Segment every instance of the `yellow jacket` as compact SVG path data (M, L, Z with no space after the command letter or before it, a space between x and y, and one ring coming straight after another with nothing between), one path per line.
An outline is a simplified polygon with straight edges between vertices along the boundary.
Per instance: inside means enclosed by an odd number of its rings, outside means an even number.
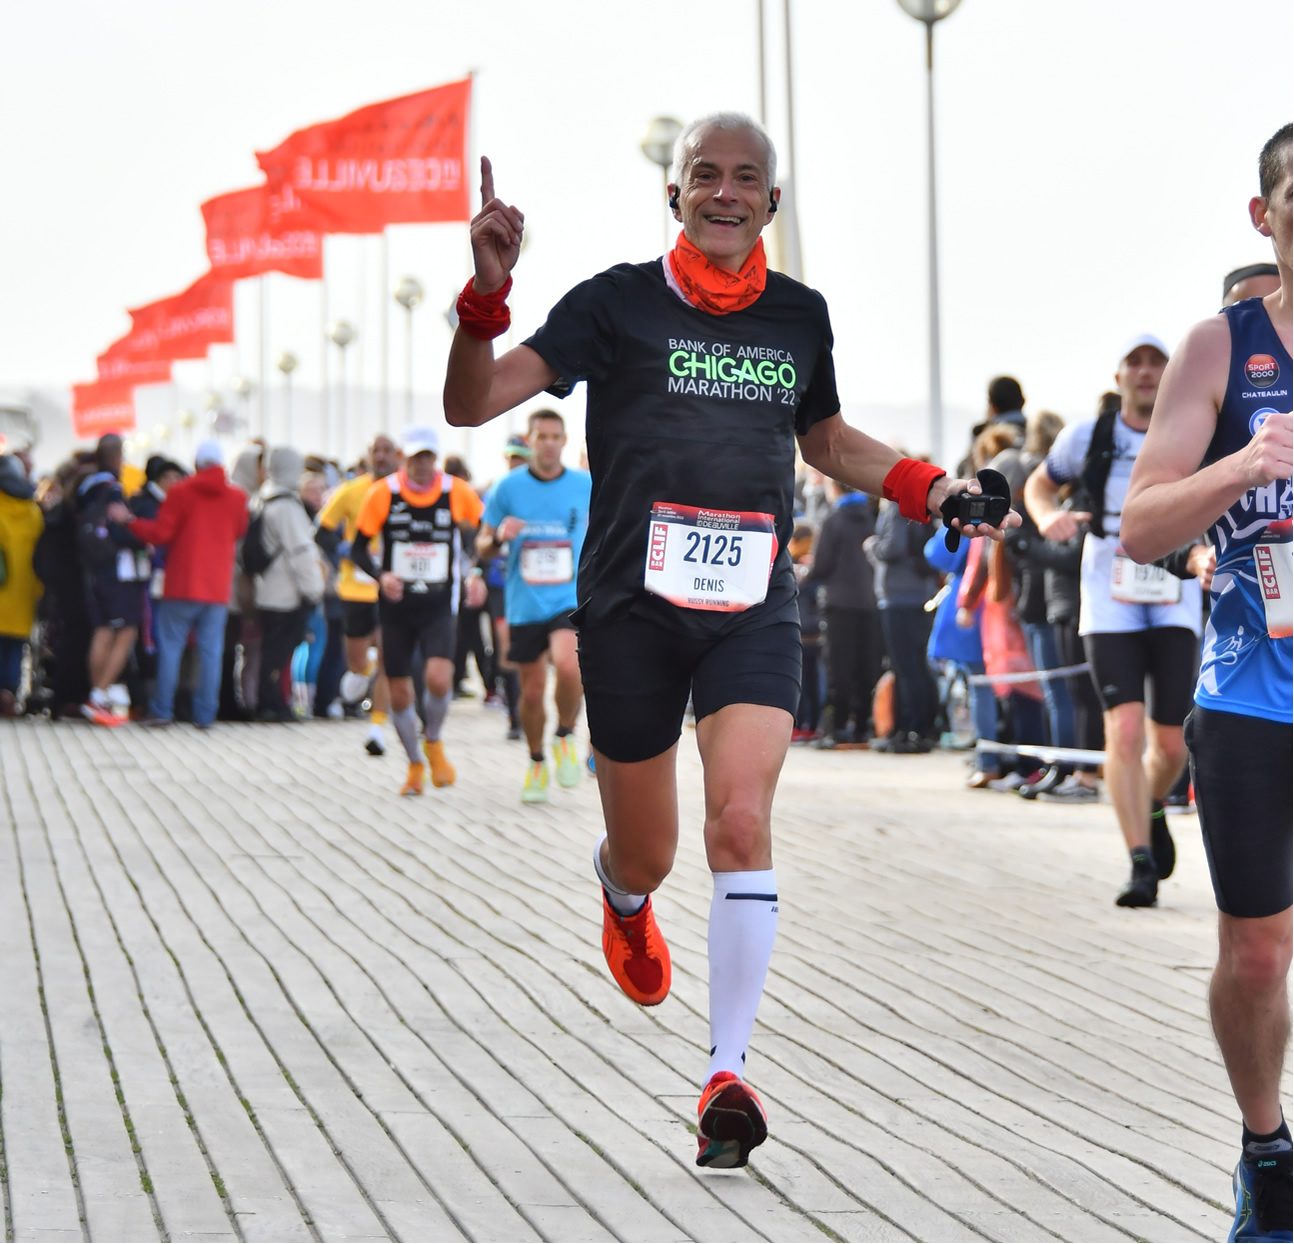
M43 512L34 500L21 500L0 491L0 552L7 572L0 587L0 635L28 638L32 630L36 603L43 591L32 567L33 552L44 525Z

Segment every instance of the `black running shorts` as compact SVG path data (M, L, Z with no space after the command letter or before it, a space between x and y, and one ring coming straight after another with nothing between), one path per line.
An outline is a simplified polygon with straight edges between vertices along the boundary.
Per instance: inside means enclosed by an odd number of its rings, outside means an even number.
M679 739L690 692L697 721L733 703L780 707L794 718L800 698L801 646L798 622L784 622L757 629L743 629L721 636L691 637L641 618L626 616L608 623L582 627L579 636L579 653L590 738L593 748L615 762L630 763L647 760L668 750Z
M88 619L93 629L108 628L114 630L139 627L142 621L145 596L143 585L137 582L119 582L114 578L96 577L89 580L86 599Z
M447 600L442 606L402 608L397 604L380 608L383 671L389 678L413 677L413 661L415 652L420 653L422 662L435 658L453 660L456 649L456 616Z
M1083 640L1093 682L1104 712L1125 703L1147 703L1152 720L1159 725L1180 727L1190 711L1199 661L1198 639L1191 630L1181 627L1161 627L1136 632L1088 634ZM1147 681L1150 685L1150 694L1147 700Z
M549 648L549 636L555 631L576 629L569 610L542 622L531 624L512 624L509 629L509 646L507 659L514 664L528 664L541 658Z
M367 602L342 600L344 636L351 639L366 638L376 632L379 622L377 601Z
M1254 918L1276 915L1291 906L1292 822L1294 818L1294 752L1294 729L1290 725L1244 715L1193 707L1185 729L1195 799L1218 909L1233 917Z

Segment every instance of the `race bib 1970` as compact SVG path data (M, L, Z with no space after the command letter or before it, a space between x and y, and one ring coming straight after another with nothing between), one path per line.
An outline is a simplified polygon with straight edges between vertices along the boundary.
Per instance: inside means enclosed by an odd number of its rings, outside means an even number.
M1115 551L1111 571L1111 595L1114 600L1124 603L1151 605L1170 605L1178 603L1181 597L1181 580L1163 568L1151 565L1140 565L1127 556L1121 548Z
M741 612L765 600L777 548L774 518L771 514L699 508L657 501L650 513L644 588L681 608L730 612Z

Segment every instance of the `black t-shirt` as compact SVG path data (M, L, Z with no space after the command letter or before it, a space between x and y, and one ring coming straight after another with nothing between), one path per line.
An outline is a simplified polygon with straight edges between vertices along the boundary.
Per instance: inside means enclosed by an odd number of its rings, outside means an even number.
M769 271L764 293L747 309L716 317L684 303L665 282L661 259L644 264L616 266L576 286L553 308L546 323L527 342L559 375L551 393L564 398L581 379L588 384L586 431L592 486L589 527L578 571L578 622L589 625L632 611L688 633L706 634L797 619L795 582L786 546L792 531L795 437L839 411L828 312L822 295L781 274ZM741 612L717 612L679 607L644 590L649 514L657 501L683 506L774 515L778 548L765 602Z

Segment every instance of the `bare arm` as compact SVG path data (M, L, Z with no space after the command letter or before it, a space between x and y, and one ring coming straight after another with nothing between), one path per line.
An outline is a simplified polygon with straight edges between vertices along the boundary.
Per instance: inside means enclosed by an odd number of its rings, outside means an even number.
M1034 469L1026 481L1024 492L1024 504L1044 538L1061 543L1071 540L1078 532L1080 524L1091 520L1090 512L1062 510L1058 501L1060 486L1049 476L1045 460Z
M883 495L883 481L900 457L896 450L852 427L837 413L817 423L798 439L805 462L830 477L877 496ZM963 490L978 494L981 490L977 481L958 479L945 475L931 484L926 505L931 517L942 521L941 506L945 498ZM987 524L974 524L963 529L968 536L985 536L998 540L1002 539L1002 531ZM1011 512L1003 522L1003 529L1020 525L1019 515Z
M1148 434L1134 468L1120 523L1120 540L1127 554L1138 562L1149 562L1196 538L1248 490L1291 475L1291 415L1271 415L1245 448L1200 470L1200 464L1216 431L1218 412L1224 398L1230 355L1230 335L1226 320L1221 315L1194 326L1164 372Z
M525 346L516 347L496 360L492 341L475 338L458 326L450 350L443 395L446 420L452 426L478 426L548 388L558 377L536 352ZM470 231L474 266L473 287L482 294L497 292L506 283L519 257L524 221L522 212L496 198L490 161L482 156L481 211L471 220Z

